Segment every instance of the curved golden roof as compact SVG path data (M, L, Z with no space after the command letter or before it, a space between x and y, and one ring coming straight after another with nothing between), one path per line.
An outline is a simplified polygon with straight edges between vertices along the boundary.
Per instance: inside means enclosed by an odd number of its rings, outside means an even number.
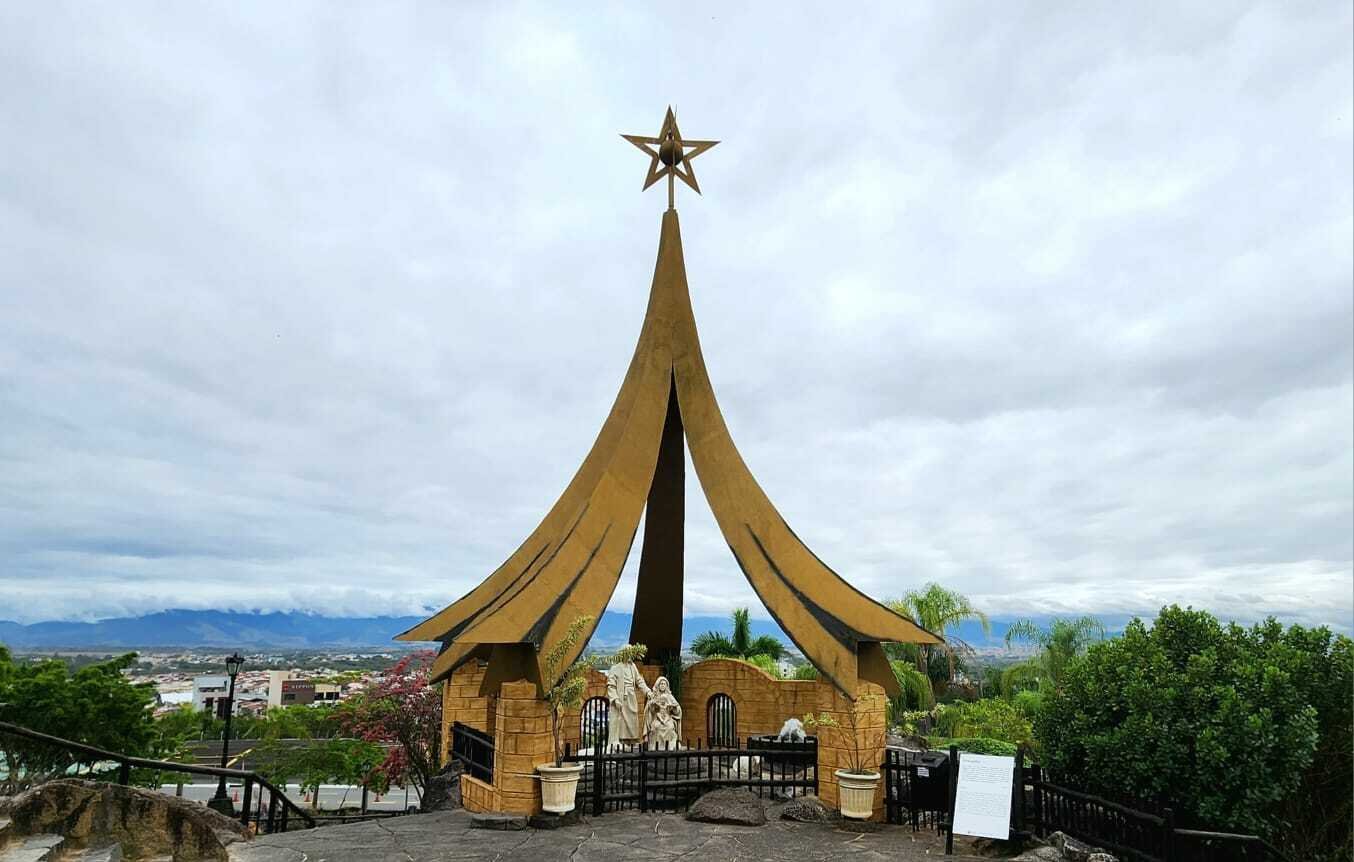
M490 658L490 678L540 678L538 658L556 644L574 619L585 614L599 620L614 590L648 502L649 510L632 639L668 649L680 648L682 436L683 432L704 493L736 561L775 620L810 661L845 694L854 696L859 678L876 682L895 693L898 686L879 646L882 642L938 643L940 639L853 588L823 562L790 529L749 471L728 432L707 374L688 291L677 212L664 212L653 284L639 340L621 389L590 452L557 502L524 543L480 585L432 617L397 638L408 641L440 640L444 647L432 670L439 680L472 656Z

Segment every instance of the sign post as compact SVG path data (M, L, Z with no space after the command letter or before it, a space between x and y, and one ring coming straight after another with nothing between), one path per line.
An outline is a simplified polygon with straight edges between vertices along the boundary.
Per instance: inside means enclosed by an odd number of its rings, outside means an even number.
M966 835L1005 840L1009 838L1013 780L1015 759L1008 756L996 756L965 753L959 763L951 831Z

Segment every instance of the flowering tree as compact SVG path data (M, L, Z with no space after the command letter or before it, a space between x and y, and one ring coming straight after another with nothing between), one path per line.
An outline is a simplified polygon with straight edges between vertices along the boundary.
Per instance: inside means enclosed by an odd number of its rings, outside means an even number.
M439 768L442 702L440 688L429 684L429 671L435 655L432 651L419 651L403 658L345 705L340 719L346 732L368 742L385 744L389 746L385 757L364 783L374 786L404 785L411 781L422 793Z

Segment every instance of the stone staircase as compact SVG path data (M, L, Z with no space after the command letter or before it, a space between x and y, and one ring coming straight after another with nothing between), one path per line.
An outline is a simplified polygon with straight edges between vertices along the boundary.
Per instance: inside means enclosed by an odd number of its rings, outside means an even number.
M0 817L0 862L122 862L123 856L119 845L78 850L67 848L68 839L60 835L46 834L23 836L10 835L10 819ZM168 856L163 862L169 862Z
M115 844L101 847L79 849L68 846L71 842L63 836L54 834L44 834L25 836L10 836L9 831L10 820L0 817L0 862L123 862L124 858L120 844ZM142 862L173 862L171 855L148 858Z

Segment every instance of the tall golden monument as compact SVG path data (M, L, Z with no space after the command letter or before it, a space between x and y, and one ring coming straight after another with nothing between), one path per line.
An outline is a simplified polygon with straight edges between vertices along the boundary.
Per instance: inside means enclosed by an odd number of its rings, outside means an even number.
M649 645L651 657L662 657L680 651L683 601L684 465L682 442L685 438L703 491L739 567L778 624L819 671L848 698L854 698L860 681L875 682L894 695L899 688L880 645L884 642L938 643L940 639L851 587L794 534L757 483L736 448L723 419L705 366L688 290L674 191L675 178L700 193L691 161L718 142L684 140L670 107L657 137L623 136L651 158L644 189L667 177L669 206L663 217L655 272L638 343L619 393L594 444L567 488L534 532L499 568L469 593L397 639L409 641L441 641L442 650L433 667L434 679L442 679L472 657L488 659L482 693L497 692L500 682L523 679L542 684L539 657L550 650L579 615L599 619L616 586L647 504L631 640Z

